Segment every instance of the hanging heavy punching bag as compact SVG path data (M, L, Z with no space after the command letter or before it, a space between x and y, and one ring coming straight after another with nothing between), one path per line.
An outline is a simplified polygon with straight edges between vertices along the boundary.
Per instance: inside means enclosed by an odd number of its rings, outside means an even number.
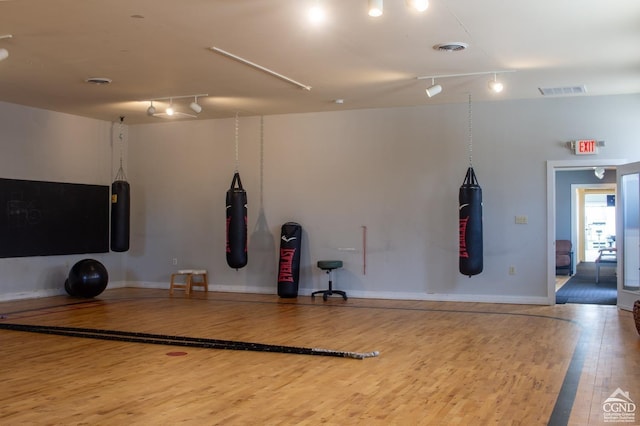
M232 268L238 269L244 267L247 263L248 259L247 250L247 195L241 184L239 173L235 172L230 188L226 194L226 233L227 237L226 248L226 256L228 265Z
M465 179L459 191L459 234L460 238L459 245L459 269L461 273L470 277L477 274L481 273L483 269L483 246L482 223L482 192L472 167L468 167Z
M278 278L278 295L283 298L294 298L298 295L301 241L302 231L300 224L293 222L286 222L281 228L280 251Z
M116 180L112 183L111 208L111 250L115 252L124 252L129 249L130 229L130 186L128 182L123 180Z

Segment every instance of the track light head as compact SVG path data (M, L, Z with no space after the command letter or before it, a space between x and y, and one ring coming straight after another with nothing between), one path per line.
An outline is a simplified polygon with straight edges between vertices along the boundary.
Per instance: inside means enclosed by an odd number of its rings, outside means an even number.
M372 17L378 17L382 15L383 13L383 0L369 0L369 6L368 15Z
M426 93L429 98L433 97L442 92L442 86L438 84L436 86L435 81L435 80L436 79L432 78L432 86L426 89Z
M497 81L497 76L498 75L494 74L494 79L489 81L488 85L490 90L494 92L495 93L501 93L504 88L503 84L501 82Z
M1 48L0 49L0 61L4 60L5 59L9 56L9 53L7 49ZM11 34L7 34L5 35L0 35L0 40L5 39L9 39L13 37Z
M430 98L442 92L442 86L438 84L439 85L434 85L426 89L427 96Z
M153 100L152 102L151 100L150 105L147 109L147 115L152 116L156 113L156 109L153 105Z
M191 110L198 114L202 111L202 106L197 103L197 98L194 98L196 99L192 102L191 102L189 106Z

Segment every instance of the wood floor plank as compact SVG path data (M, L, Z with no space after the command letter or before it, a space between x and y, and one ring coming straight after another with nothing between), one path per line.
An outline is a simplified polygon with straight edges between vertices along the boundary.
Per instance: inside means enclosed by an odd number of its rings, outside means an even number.
M630 313L613 308L576 305L543 306L353 299L314 300L310 298L280 299L276 296L195 292L191 297L169 296L167 291L144 289L113 289L90 301L61 297L0 303L0 322L118 330L358 352L380 351L380 356L361 360L305 355L193 348L76 338L0 330L2 366L0 373L0 424L247 424L466 424L505 424L544 425L548 423L578 342L587 332L585 360L569 424L602 424L602 403L618 386L640 401L640 343ZM185 356L168 356L172 352L186 352Z

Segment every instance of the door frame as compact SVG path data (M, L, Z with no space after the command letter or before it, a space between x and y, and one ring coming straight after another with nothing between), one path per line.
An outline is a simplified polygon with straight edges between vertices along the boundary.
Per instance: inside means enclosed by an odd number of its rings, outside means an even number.
M618 260L617 265L617 307L625 310L632 311L634 302L639 299L639 292L625 289L626 276L625 255L626 241L624 237L624 227L625 225L623 208L624 204L624 194L621 194L616 201L617 216L616 225L616 247L619 247L617 255ZM617 183L620 190L622 190L622 177L625 175L640 173L640 162L635 162L629 164L621 165L620 171L617 175ZM617 242L620 238L620 243Z
M617 166L630 162L625 159L605 159L594 157L594 158L575 160L548 160L547 163L547 300L549 305L555 305L556 301L555 292L555 246L556 224L556 202L555 204L556 192L555 188L556 180L556 171L585 169L599 167L604 167L617 168Z

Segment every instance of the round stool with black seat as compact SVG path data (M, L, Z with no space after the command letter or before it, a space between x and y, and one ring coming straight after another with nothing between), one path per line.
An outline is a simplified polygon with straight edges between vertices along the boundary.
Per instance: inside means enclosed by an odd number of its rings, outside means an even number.
M311 296L313 297L317 294L323 294L323 300L327 300L328 296L335 294L340 295L346 300L347 300L346 292L338 290L333 290L332 285L332 278L333 270L343 267L343 262L339 260L322 260L317 262L317 266L328 274L329 274L329 286L327 290L322 290L313 292Z

